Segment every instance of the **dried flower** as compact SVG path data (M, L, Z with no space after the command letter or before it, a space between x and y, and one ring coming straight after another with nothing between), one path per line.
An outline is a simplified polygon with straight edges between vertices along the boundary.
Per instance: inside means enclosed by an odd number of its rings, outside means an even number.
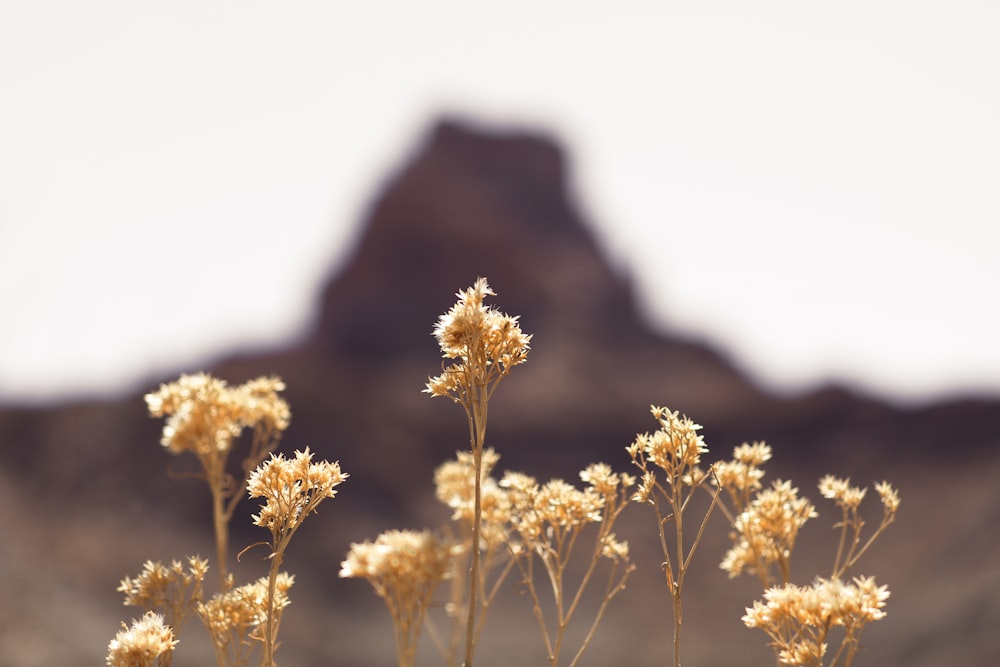
M417 643L425 615L438 584L451 575L454 548L428 531L389 531L380 535L374 542L353 543L338 576L364 578L370 582L378 595L385 601L393 621L399 662L401 667L414 665Z
M827 579L817 578L811 587L802 587L788 583L765 590L763 601L757 601L747 610L742 620L748 627L762 629L769 635L780 664L795 665L821 665L828 648L829 630L837 625L843 628L844 636L838 656L845 656L845 664L849 664L855 653L862 629L866 623L883 618L886 614L883 610L890 591L884 586L877 586L873 577L854 578L852 585L835 578Z
M727 552L720 566L733 578L744 571L757 575L766 587L774 579L770 568L776 564L781 572L780 581L788 582L791 555L799 530L807 520L816 516L815 508L809 500L798 496L798 489L791 486L791 482L778 480L770 488L760 492L733 523L735 545Z
M448 396L465 405L471 400L476 387L487 388L506 376L512 367L525 362L530 346L531 336L522 333L516 316L510 316L483 305L486 295L496 296L484 278L478 278L473 286L457 293L458 300L445 315L440 316L433 333L439 344L444 358L455 360L442 374L429 380L424 391L434 396Z
M251 647L249 640L264 641L266 636L262 630L268 623L269 577L262 577L256 581L215 595L197 607L197 614L211 636L218 665L246 665ZM294 576L282 571L275 579L271 619L276 627L280 621L281 613L289 603L288 591L294 583Z
M141 572L134 578L126 576L121 582L117 590L125 594L124 602L125 606L138 606L148 611L158 611L166 615L167 624L179 632L190 613L202 597L202 583L208 568L208 561L197 556L188 557L188 566L186 570L181 562L176 560L168 567L159 562L146 561Z
M830 475L826 475L819 481L819 490L824 497L834 500L839 507L850 510L858 508L863 500L867 490L858 487L850 486L850 479L843 479Z
M702 488L709 476L699 466L702 454L707 453L707 447L698 431L703 427L677 412L654 405L649 409L661 428L653 433L640 434L625 448L633 463L642 473L640 484L631 500L651 506L655 514L661 550L664 558L662 565L666 584L672 598L674 630L673 637L673 662L675 667L680 664L680 653L682 622L682 592L686 571L697 548L708 520L718 501L719 490L715 491L690 546L685 545L684 514L696 490ZM666 524L673 521L675 535L670 540L666 533Z
M233 440L244 428L262 426L279 433L287 428L290 418L288 404L276 394L285 388L284 383L277 377L262 377L238 387L229 387L226 382L203 373L192 375L182 375L177 381L162 385L158 391L146 395L145 399L151 416L168 418L163 432L162 445L174 453L190 451L201 457L212 456L214 451L227 452L231 449Z
M513 367L525 362L532 337L521 332L517 316L512 317L484 305L486 295L495 295L484 278L479 277L472 287L457 293L458 300L436 323L433 334L438 341L445 363L441 375L429 379L423 391L433 396L447 396L463 406L468 421L473 465L473 513L470 542L473 546L469 574L465 651L464 663L472 664L477 633L475 618L480 605L477 601L484 579L480 575L480 541L491 538L482 535L483 496L481 492L483 455L488 404L497 387Z
M894 515L898 509L900 503L900 499L897 491L887 481L883 481L875 485L876 490L879 495L885 511L887 514Z
M628 543L617 540L611 529L627 502L628 488L636 482L631 475L615 473L606 463L594 463L579 473L587 487L580 489L558 478L539 486L534 478L520 473L506 473L499 485L507 491L510 508L511 535L509 545L522 574L522 580L533 602L535 615L539 623L551 665L557 665L566 630L584 592L597 570L598 562L602 557L611 561L602 599L592 625L571 664L576 664L586 649L610 601L621 591L634 567L630 561ZM566 571L574 550L588 526L596 527L593 547L575 591L567 590ZM536 587L534 562L536 557L541 563L551 590L555 619L545 622L540 593Z
M150 413L154 417L167 417L160 443L174 454L190 451L196 455L202 468L202 475L211 491L216 548L217 566L222 587L228 587L228 528L234 511L241 497L240 491L249 474L277 444L290 419L288 404L277 393L286 387L278 377L262 377L232 388L223 381L204 373L182 376L177 381L162 385L159 390L144 396ZM228 459L234 441L248 427L253 431L249 454L242 460L242 469L237 477L229 470Z
M686 417L662 407L651 406L651 412L660 424L660 429L651 434L647 433L638 435L633 443L626 449L634 461L645 460L664 470L668 479L681 479L685 474L689 474L700 462L701 455L709 450L698 432L702 427Z
M338 463L330 463L326 461L312 462L312 454L307 447L304 451L296 451L293 459L287 459L280 453L261 464L251 475L247 485L250 498L264 498L265 502L253 519L254 524L270 530L276 547L286 542L309 514L315 511L319 503L325 498L333 498L337 492L335 488L349 476L342 472Z
M137 620L133 620L131 627L123 626L109 644L106 662L111 667L166 667L170 662L173 650L177 643L172 629L164 623L163 615L149 611Z

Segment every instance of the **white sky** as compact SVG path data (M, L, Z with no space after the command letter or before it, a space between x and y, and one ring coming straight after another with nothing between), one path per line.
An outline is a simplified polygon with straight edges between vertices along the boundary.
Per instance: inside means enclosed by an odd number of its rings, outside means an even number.
M1000 2L965 0L561 2L317 2L37 0L0 6L0 398L33 399L119 390L158 371L196 363L227 349L273 343L304 328L328 268L348 250L369 199L439 111L460 113L500 127L512 123L554 133L570 153L580 203L619 265L635 275L648 315L662 326L715 341L773 388L800 389L833 378L904 400L922 400L957 391L1000 391L1000 261Z

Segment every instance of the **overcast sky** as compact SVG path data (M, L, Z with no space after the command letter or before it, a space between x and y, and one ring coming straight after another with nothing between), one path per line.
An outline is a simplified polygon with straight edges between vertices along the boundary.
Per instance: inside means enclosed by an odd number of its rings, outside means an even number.
M663 330L683 331L720 345L768 386L796 391L833 378L900 400L926 400L954 392L1000 392L1000 76L1000 3L968 0L597 2L284 2L35 0L0 4L0 398L43 399L93 392L108 394L234 348L272 344L306 327L321 281L350 248L368 201L440 112L460 114L498 128L514 125L552 134L570 154L578 200L619 268L635 276L648 316Z

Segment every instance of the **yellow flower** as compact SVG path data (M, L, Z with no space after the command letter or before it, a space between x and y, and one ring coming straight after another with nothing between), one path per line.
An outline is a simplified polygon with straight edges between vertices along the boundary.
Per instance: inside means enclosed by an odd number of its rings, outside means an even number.
M260 635L254 631L264 626L267 620L267 606L269 577L262 577L254 582L214 595L207 601L198 605L197 612L218 650L224 651L229 650L241 654L245 649L245 638L261 639ZM282 571L276 578L274 607L275 611L275 621L279 620L282 612L290 603L288 592L294 583L294 576Z
M830 475L826 475L819 481L819 490L824 497L834 500L837 505L844 509L853 510L858 508L863 500L867 490L858 487L850 486L850 479L843 479Z
M229 387L224 381L203 373L193 375L182 375L177 381L161 385L158 391L146 394L145 398L151 417L167 417L161 441L162 445L174 453L190 451L202 458L212 456L213 452L229 452L235 438L247 427L260 427L272 432L280 432L286 429L290 420L290 411L287 403L276 394L286 387L277 377L262 377L237 387Z
M151 667L168 664L174 648L177 643L172 629L164 623L162 615L152 612L146 612L139 620L133 620L131 627L124 626L109 643L106 661L110 667Z
M458 300L447 313L439 317L433 331L445 359L456 360L438 376L429 379L423 392L435 396L451 396L455 401L466 404L477 387L487 389L507 375L512 367L525 362L530 346L531 336L522 333L516 316L510 316L485 306L483 302L486 296L496 294L489 287L485 278L478 278L472 287L457 293Z
M897 491L886 480L876 484L876 490L880 497L882 503L885 510L886 514L894 515L898 509L900 503L900 499Z
M323 498L333 498L337 492L335 488L349 476L341 471L339 464L325 461L312 462L312 454L307 447L304 451L296 451L293 459L285 459L282 454L273 455L253 472L248 481L247 487L250 498L265 498L265 503L260 507L260 512L252 517L254 524L269 529L274 537L276 546L298 528L309 513L314 511Z

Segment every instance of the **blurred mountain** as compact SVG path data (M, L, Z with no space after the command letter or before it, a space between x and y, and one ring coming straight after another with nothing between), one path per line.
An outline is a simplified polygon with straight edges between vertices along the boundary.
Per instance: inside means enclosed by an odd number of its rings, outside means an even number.
M711 459L724 458L742 441L767 440L776 450L770 478L790 478L816 500L815 483L823 473L852 476L859 485L886 478L902 489L901 519L874 549L866 568L893 589L888 618L865 632L868 651L857 664L996 664L1000 654L993 632L1000 621L1000 530L1000 400L972 397L908 410L834 386L792 397L771 396L752 383L717 349L656 331L639 317L629 276L614 270L570 194L566 157L556 143L530 132L496 132L445 119L429 131L419 149L391 178L374 201L352 258L329 278L312 330L288 348L230 357L208 370L234 384L265 373L284 377L293 417L281 449L309 448L341 465L352 476L293 546L289 566L302 583L284 628L283 664L366 664L392 661L389 619L363 583L336 580L337 567L350 542L372 538L386 528L434 525L448 515L433 499L432 469L469 443L462 408L420 392L427 377L440 371L440 357L430 329L459 291L484 275L498 294L490 303L521 318L522 329L534 335L529 361L504 382L491 405L488 443L502 453L501 468L569 479L595 459L626 470L624 448L637 434L655 428L648 405L667 405L702 423ZM139 610L122 608L114 589L122 575L136 573L144 559L177 559L194 550L211 553L206 490L183 478L184 461L171 461L158 444L161 422L149 418L139 395L112 401L0 408L0 498L12 519L0 550L0 667L100 661L119 621L137 616ZM746 582L728 584L716 565L727 540L721 520L703 548L708 565L692 577L692 595L705 597L702 621L728 616L732 643L712 640L714 629L697 631L698 602L690 602L690 664L738 665L771 662L764 638L742 627L738 619L756 594ZM592 649L589 664L655 664L668 650L669 610L653 551ZM655 528L637 506L625 525L637 553L649 552ZM514 615L496 612L496 645L510 657L509 636L526 607ZM255 528L236 523L236 543L260 540ZM426 664L435 664L430 646L422 651ZM668 224L654 242L669 243ZM150 378L149 389L173 378ZM336 646L319 640L334 634Z

